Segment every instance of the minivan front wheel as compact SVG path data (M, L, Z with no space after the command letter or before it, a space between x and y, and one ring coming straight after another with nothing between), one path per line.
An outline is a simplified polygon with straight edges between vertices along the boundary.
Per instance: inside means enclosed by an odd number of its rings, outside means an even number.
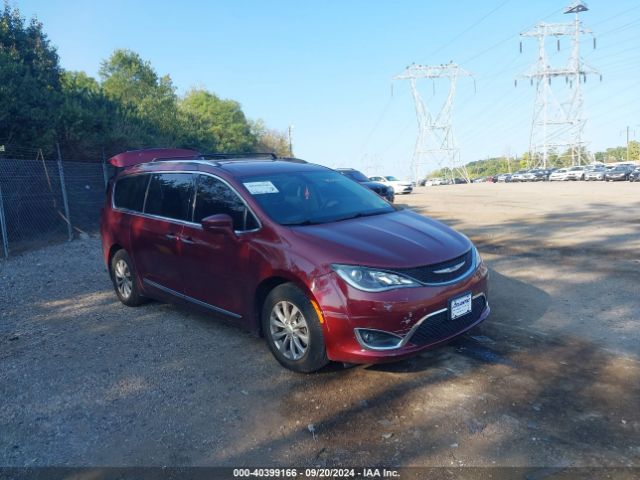
M262 315L262 329L270 349L278 361L285 367L298 372L312 372L320 369L328 363L322 329L318 315L310 301L303 291L291 283L287 283L274 288L267 297L263 306Z
M144 298L139 294L136 278L135 270L132 262L129 256L125 250L121 249L113 255L110 266L111 268L111 276L116 293L121 302L125 305L135 307L144 303Z

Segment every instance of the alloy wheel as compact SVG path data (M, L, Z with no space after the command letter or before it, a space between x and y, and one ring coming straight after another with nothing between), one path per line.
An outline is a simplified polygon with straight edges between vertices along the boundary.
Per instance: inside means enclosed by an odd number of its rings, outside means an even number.
M284 357L290 360L298 360L304 356L309 346L309 329L305 317L297 306L288 301L280 301L274 305L270 315L269 323L271 336L276 347Z
M128 299L131 294L133 285L132 280L131 273L127 262L120 258L115 265L114 274L118 291L123 298Z

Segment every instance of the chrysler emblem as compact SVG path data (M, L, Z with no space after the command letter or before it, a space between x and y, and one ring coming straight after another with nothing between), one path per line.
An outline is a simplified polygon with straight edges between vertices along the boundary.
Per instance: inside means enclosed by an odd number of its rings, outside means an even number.
M462 262L456 265L454 265L450 267L438 270L434 270L433 273L438 274L452 273L460 269L466 262Z

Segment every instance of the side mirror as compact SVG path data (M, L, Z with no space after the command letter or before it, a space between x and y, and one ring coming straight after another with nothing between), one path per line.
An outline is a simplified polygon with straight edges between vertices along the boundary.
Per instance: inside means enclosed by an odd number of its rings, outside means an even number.
M231 217L227 214L216 214L204 218L201 222L202 227L206 231L217 233L226 233L234 235L233 225L233 221Z

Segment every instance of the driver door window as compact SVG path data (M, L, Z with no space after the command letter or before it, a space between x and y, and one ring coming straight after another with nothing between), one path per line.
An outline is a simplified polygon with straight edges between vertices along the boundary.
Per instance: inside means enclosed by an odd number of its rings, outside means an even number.
M244 231L257 229L259 225L256 219L238 195L227 184L216 178L206 175L198 175L196 191L196 195L193 218L193 222L199 223L206 217L217 214L227 214L233 219L233 227L235 231Z

